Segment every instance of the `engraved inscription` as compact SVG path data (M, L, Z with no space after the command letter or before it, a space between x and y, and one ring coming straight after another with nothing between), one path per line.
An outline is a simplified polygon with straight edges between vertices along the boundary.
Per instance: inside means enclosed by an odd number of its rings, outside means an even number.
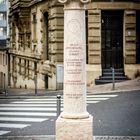
M65 25L66 31L66 36L67 34L65 46L64 51L65 49L64 60L64 65L65 75L64 79L65 95L68 98L72 99L76 99L83 98L83 94L85 91L84 89L86 84L85 75L85 46L83 36L84 38L83 34L84 30L83 29L84 25L80 23L81 19L77 19L71 18L73 19L69 19ZM80 15L79 17L81 17Z

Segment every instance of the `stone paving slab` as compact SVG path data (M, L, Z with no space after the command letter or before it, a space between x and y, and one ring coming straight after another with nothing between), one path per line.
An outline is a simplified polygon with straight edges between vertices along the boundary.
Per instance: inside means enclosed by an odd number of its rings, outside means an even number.
M95 135L94 140L140 140L140 136L96 136Z
M53 135L49 135L37 136L33 135L35 136L0 136L0 140L55 140L55 136ZM140 140L140 136L95 136L94 135L93 140Z

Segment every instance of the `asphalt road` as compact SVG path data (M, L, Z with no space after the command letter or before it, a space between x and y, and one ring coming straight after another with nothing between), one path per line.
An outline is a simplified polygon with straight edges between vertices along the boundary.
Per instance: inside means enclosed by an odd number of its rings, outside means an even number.
M131 91L133 92L114 93L100 94L92 95L88 95L87 102L88 104L87 109L90 114L93 115L93 135L96 136L134 136L140 136L140 91ZM56 97L43 96L31 97L28 98L26 97L12 99L9 98L5 99L0 99L0 135L4 136L15 136L36 135L55 135L55 122L57 118L56 113Z
M117 93L114 93L118 95L118 96L114 98L110 98L109 100L103 101L99 103L92 105L94 104L90 104L88 107L88 111L93 115L94 119L93 126L94 124L93 132L94 130L94 135L101 135L120 136L140 136L140 91L135 91L131 92Z

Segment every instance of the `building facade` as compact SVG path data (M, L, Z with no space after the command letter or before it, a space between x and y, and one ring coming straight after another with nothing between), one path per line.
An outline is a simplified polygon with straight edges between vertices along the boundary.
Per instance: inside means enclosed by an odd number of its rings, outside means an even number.
M8 85L8 69L7 56L8 58L7 51L8 53L7 45L7 41L8 29L8 25L7 27L8 23L7 17L8 13L8 1L6 0L0 0L0 90L1 90L5 89Z
M38 88L44 88L56 90L62 88L63 80L63 34L64 18L63 5L56 0L10 0L10 12L9 16L10 22L10 69L10 82L12 87L23 88L35 88L36 76ZM139 25L140 19L140 0L124 0L126 1L118 0L95 0L87 5L86 16L86 37L87 71L87 86L106 81L106 77L107 71L110 72L111 68L115 68L116 72L120 73L118 80L126 79L126 75L130 79L134 79L136 76L140 68L140 29Z

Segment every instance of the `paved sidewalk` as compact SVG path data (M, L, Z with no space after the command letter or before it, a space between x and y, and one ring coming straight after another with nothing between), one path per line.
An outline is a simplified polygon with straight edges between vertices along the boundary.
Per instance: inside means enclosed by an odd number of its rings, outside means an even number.
M87 88L88 89L88 93L96 94L100 93L104 93L119 92L132 91L136 90L140 90L140 77L137 78L133 80L128 80L123 82L115 83L115 90L113 90L113 84L111 83L112 84L97 85L92 86Z
M2 136L1 135L0 140L55 140L55 136L53 135L48 136L50 135L47 136L47 135L44 136L40 135L42 136L15 136L17 137L13 136L6 136L8 137ZM140 140L140 136L93 136L93 140Z
M97 85L92 85L91 87L87 87L87 93L90 94L98 94L105 93L122 92L129 91L140 90L140 76L139 78L132 80L124 81L126 82L115 83L115 90L112 90L112 82L111 84ZM16 96L20 97L27 96L35 96L35 90L33 89L16 89L10 88L12 89L7 89L7 93L8 97L11 96ZM63 90L49 90L45 89L39 90L38 88L37 93L38 93L37 96L41 96L52 95L62 94L63 92ZM0 91L0 98L3 97L5 97L5 93L3 92L2 94Z
M19 89L9 88L8 90L7 88L7 92L5 95L5 92L0 93L0 99L2 97L6 97L4 96L9 97L14 97L12 96L20 97L18 98L25 96L23 97L30 96L40 96L53 95L62 94L63 91L61 90L54 90L40 89L37 90L37 94L35 94L35 90L33 89Z

